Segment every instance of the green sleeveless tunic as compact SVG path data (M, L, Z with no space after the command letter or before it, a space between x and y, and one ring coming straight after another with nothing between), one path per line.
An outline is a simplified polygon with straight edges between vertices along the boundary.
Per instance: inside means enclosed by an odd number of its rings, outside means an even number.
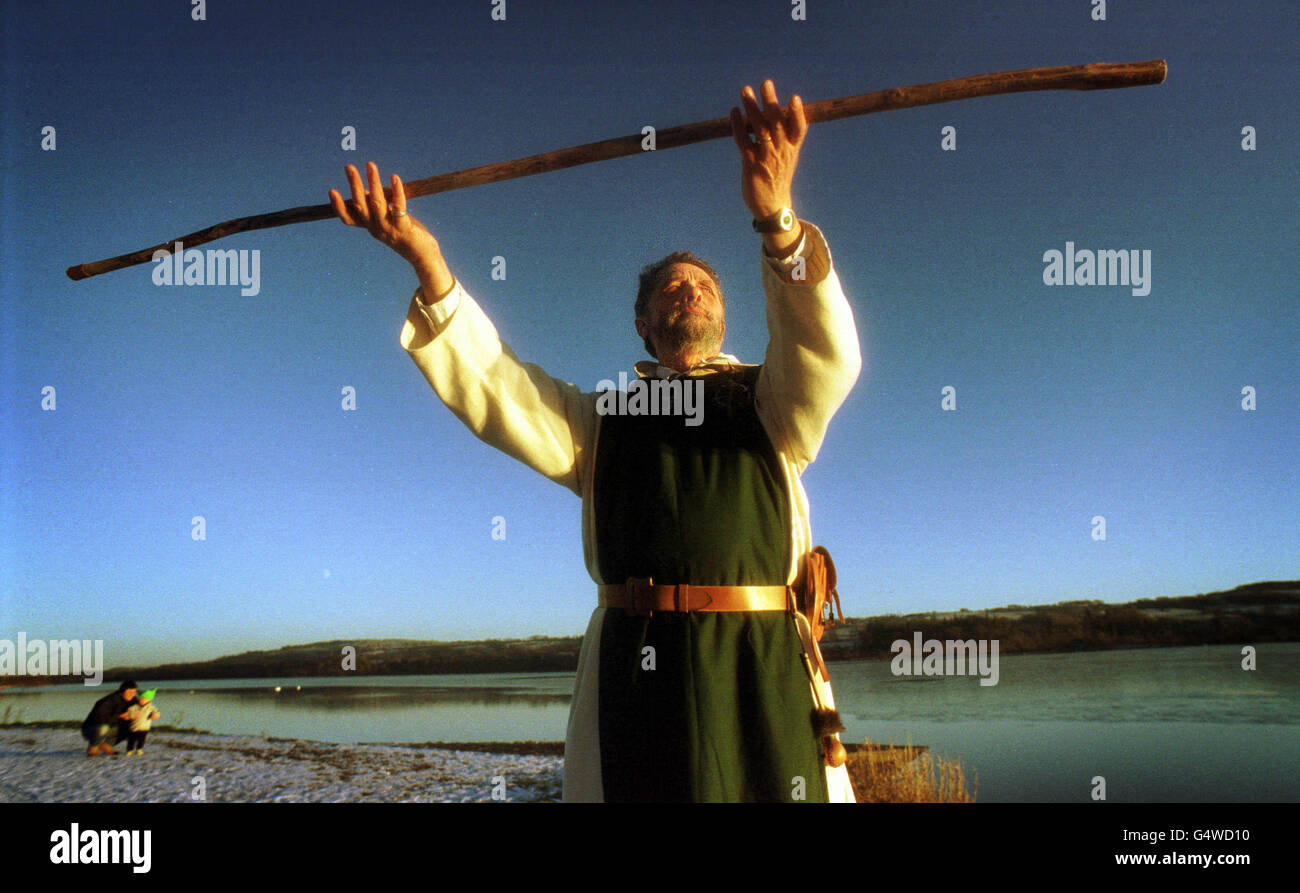
M798 632L788 611L656 613L647 618L609 607L600 630L599 729L602 780L606 801L823 801L828 799L821 749L813 728L813 705ZM619 583L635 576L666 584L785 585L790 561L791 507L777 454L756 413L754 393L760 366L704 374L703 424L689 427L681 416L602 415L595 458L593 495L596 559L602 583Z

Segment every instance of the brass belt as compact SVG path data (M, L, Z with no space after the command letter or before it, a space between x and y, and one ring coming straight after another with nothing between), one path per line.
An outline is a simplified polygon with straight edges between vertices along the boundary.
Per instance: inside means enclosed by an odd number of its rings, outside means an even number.
M630 579L624 584L599 584L598 589L599 605L603 607L617 607L638 615L647 616L656 611L686 612L691 611L728 612L741 611L783 611L789 609L791 604L786 586L723 586L680 584L654 584L652 579Z

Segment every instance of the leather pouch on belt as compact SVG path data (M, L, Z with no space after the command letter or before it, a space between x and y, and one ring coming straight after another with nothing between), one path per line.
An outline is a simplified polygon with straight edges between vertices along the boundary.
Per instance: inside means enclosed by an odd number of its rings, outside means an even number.
M822 546L816 546L802 557L800 570L793 587L797 609L808 619L817 663L823 679L830 679L826 667L816 643L820 641L826 627L844 622L836 585L837 580L835 568L828 550Z

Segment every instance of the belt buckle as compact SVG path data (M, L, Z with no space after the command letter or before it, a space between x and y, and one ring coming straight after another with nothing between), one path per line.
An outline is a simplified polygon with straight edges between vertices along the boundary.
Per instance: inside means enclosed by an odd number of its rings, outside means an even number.
M649 617L653 616L654 603L652 594L653 578L633 578L629 577L626 584L626 589L632 609L632 613L638 616Z

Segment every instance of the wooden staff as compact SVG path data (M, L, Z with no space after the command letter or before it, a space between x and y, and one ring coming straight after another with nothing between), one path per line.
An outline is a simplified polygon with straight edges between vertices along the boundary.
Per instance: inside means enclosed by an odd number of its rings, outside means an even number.
M828 121L884 111L1008 93L1058 89L1091 90L1158 84L1165 80L1167 69L1164 59L1130 63L1100 63L1004 71L897 88L804 104L808 123ZM533 175L642 152L643 137L640 133L406 182L403 187L408 198ZM135 252L67 268L67 276L76 280L151 261L156 250L170 251L176 241L189 248L237 233L335 217L330 203L289 209L230 220ZM731 136L731 124L726 117L656 131L656 151ZM384 191L391 200L391 188Z

